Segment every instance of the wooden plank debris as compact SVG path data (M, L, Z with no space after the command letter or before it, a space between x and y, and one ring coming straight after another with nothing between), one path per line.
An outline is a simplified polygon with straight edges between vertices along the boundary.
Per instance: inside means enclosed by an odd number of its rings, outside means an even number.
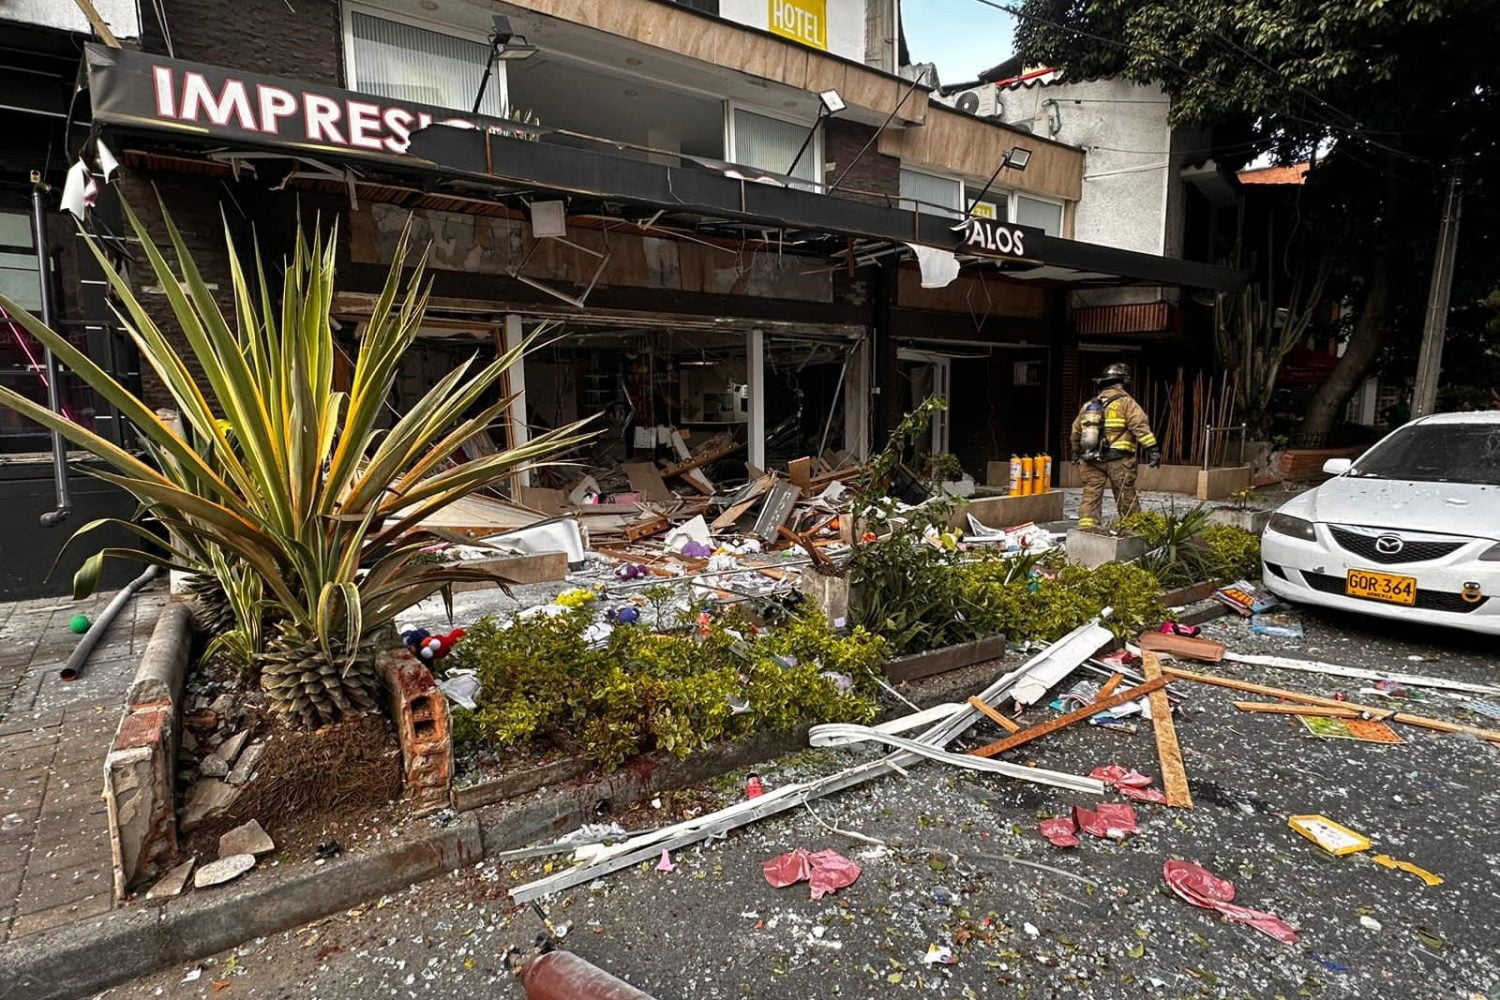
M980 712L1008 732L1014 734L1021 730L1021 726L975 696L971 696L967 701L974 709Z
M1153 679L1148 679L1146 683L1092 704L1049 720L1011 735L1003 739L971 751L973 756L991 757L1042 737L1106 710L1136 699L1164 687L1169 679L1164 676Z
M1232 704L1240 711L1265 714L1280 714L1353 719L1363 718L1363 713L1349 708L1335 708L1295 704L1236 701Z
M1348 708L1365 714L1368 718L1396 722L1448 733L1466 733L1496 743L1500 743L1500 731L1449 722L1383 708L1338 701L1216 676L1163 667L1163 673L1170 678L1193 681L1330 708Z
M692 458L673 464L666 464L661 473L664 478L671 478L728 456L745 447L745 443L737 441L730 435L724 434L711 438L693 454Z
M1121 673L1113 673L1101 688L1095 701L1103 700L1111 696L1123 681L1125 676Z
M1170 634L1157 631L1148 631L1141 634L1139 638L1139 648L1144 652L1165 653L1177 658L1212 663L1220 662L1225 658L1226 648L1224 644L1204 639Z
M677 497L667 486L661 473L654 464L645 462L625 463L621 466L628 478L632 492L639 492L649 501L660 503L671 503L676 501Z
M1193 804L1170 705L1164 690L1158 689L1150 694L1150 705L1163 786L1169 806L1191 809ZM1143 655L1143 672L1150 681L1163 679L1162 667L1156 655L1146 651Z

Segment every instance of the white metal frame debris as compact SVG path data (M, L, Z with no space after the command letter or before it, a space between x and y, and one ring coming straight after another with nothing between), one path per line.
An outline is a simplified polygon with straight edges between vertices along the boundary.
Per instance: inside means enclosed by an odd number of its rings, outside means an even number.
M525 903L580 885L672 850L676 850L794 808L807 802L904 768L929 757L928 752L900 749L879 759L860 764L816 780L784 786L708 814L647 833L619 844L580 849L582 864L509 890L514 903ZM1112 637L1095 621L1079 627L990 685L978 697L994 706L1034 670L1044 670L1049 676L1070 662L1074 670ZM983 716L968 703L960 705L922 732L915 742L950 757L943 748ZM1006 764L1008 776L1052 784L1059 773ZM931 714L930 710L870 729L884 737L922 724L912 720ZM1103 792L1103 783L1076 776L1064 776L1072 782L1094 783L1098 789L1076 784L1077 790Z

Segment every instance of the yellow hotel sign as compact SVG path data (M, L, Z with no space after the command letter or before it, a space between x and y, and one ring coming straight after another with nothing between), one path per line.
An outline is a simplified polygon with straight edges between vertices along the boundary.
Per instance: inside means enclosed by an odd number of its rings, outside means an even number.
M827 0L769 0L769 27L771 32L820 50L827 50L827 25L826 16Z

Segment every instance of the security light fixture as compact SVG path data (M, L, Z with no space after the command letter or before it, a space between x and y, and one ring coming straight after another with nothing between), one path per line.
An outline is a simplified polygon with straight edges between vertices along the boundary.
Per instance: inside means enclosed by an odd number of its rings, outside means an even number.
M473 104L472 113L478 115L493 72L495 61L499 59L510 61L523 60L537 53L538 48L513 31L508 16L494 15L485 68Z
M834 116L844 110L847 106L837 91L831 89L819 93L819 108L817 117L787 171L787 175L793 175L796 168L822 123L824 119Z
M976 196L969 203L964 215L972 217L975 208L988 192L1002 170L1008 168L1018 171L1025 171L1033 151L1023 147L1015 146L1004 157Z
M538 47L528 42L526 38L513 32L508 17L503 15L493 15L494 30L492 36L492 43L498 57L503 60L522 60L537 54Z

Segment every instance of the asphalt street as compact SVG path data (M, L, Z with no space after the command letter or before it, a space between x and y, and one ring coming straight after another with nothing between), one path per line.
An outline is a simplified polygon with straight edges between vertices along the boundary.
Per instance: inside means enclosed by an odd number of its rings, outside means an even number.
M1083 835L1079 847L1055 848L1038 834L1039 821L1091 803L1088 796L925 763L679 853L670 874L646 863L561 894L547 903L551 922L569 928L561 944L659 998L920 996L983 997L1487 998L1500 996L1500 749L1475 739L1400 727L1401 745L1313 737L1294 717L1250 714L1233 709L1234 692L1183 683L1178 728L1196 807L1190 811L1134 802L1141 831L1118 841ZM116 1000L161 996L234 998L521 997L521 989L502 966L507 949L530 947L544 924L534 911L511 906L505 891L546 871L542 861L507 867L488 862L343 913L105 993ZM1205 631L1236 649L1491 683L1500 681L1494 640L1302 610L1303 641L1252 636L1238 619L1211 623ZM1081 774L1110 762L1158 775L1150 724L1133 734L1082 723L1030 745L1011 759ZM1279 916L1298 929L1291 945L1179 899L1163 884L1163 863L1172 858L1194 862L1234 884L1236 903ZM857 882L815 903L805 883L775 890L762 877L762 862L798 847L838 850L863 867ZM1384 700L1365 682L1225 664L1215 671L1255 682L1365 702ZM1373 850L1335 859L1287 827L1295 814L1323 814L1371 838ZM741 793L738 775L620 819L640 828L732 801ZM768 786L819 775L874 754L873 750L808 751L765 765ZM1483 726L1468 696L1423 692L1403 710ZM1416 863L1444 879L1437 887L1369 860L1376 852ZM951 950L953 965L923 961L933 945ZM962 741L968 747L997 737L987 723ZM1055 713L1038 704L1021 721L1036 723Z

